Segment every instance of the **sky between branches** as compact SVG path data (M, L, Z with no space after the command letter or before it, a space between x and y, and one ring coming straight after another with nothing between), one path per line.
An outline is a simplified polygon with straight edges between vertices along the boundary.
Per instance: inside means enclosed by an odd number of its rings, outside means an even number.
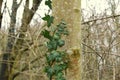
M118 6L117 5L116 13L118 13L119 15L120 11L120 3L119 2L120 0L81 0L81 8L84 9L84 15L86 18L90 16L91 16L92 12L93 14L93 9L95 14L99 14L105 11L106 10L107 10L107 14L110 15L111 13L109 9L108 2L109 1L115 1L115 2ZM35 14L34 18L31 23L32 24L38 22L42 22L40 18L41 17L43 17L46 12L47 14L48 7L44 5L45 0L42 0L42 2L37 12L37 14ZM8 29L6 28L8 27L10 22L10 18L9 15L8 10L6 10L4 16L3 23L5 24L2 25L4 29ZM20 20L22 17L23 7L25 0L23 0L23 3L20 7L18 11L17 17L17 21L16 25L20 25L21 23L20 24ZM4 0L3 4L5 1L7 1L7 5L9 9L9 12L11 10L12 2L13 0ZM30 0L30 4L29 8L31 8L32 2L34 0ZM17 0L19 4L20 1L21 0ZM4 8L4 5L3 6Z
M34 16L33 20L31 21L31 24L33 26L33 24L37 24L37 22L44 22L41 20L41 17L43 17L45 15L45 13L47 13L49 8L47 6L45 6L44 2L45 3L45 0L42 0L42 1L39 7L39 8ZM2 29L6 30L8 27L10 22L9 12L11 12L11 6L12 6L12 2L13 0L5 0L3 2L2 10L4 8L4 4L7 1L7 7L9 8L4 11L4 15L3 15L4 17L2 22L3 25L2 25ZM21 25L22 12L23 12L23 8L25 3L25 0L23 0L22 5L19 8L17 12L17 21L16 21L16 26L20 26ZM32 2L33 0L30 0L30 5L29 6L30 9L32 7ZM20 0L17 0L18 3L20 2ZM3 10L2 11L3 11Z

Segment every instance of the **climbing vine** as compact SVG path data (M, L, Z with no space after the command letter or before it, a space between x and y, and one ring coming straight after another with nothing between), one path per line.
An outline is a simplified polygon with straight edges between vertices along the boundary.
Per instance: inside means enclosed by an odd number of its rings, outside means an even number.
M45 18L44 16L42 19L47 22L47 26L48 28L43 30L41 34L47 39L49 40L46 42L46 46L48 50L46 54L46 61L47 65L45 67L45 72L46 72L49 79L50 80L54 79L57 80L66 80L64 74L65 76L65 70L67 69L68 65L67 57L66 56L65 51L60 50L59 48L64 46L65 45L65 41L61 38L65 35L68 35L68 33L67 29L66 24L63 20L57 25L53 27L52 25L54 22L54 17L48 14L45 14ZM45 6L46 4L51 10L52 8L52 4L51 6L52 1L50 0L46 0L45 2Z

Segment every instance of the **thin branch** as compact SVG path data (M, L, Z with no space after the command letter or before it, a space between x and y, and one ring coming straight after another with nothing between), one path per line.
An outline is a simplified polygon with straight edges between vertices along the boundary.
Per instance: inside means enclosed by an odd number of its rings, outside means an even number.
M20 74L20 73L25 71L26 70L27 70L29 65L28 64L26 65L25 66L21 71L21 72L18 72L14 74L12 79L13 79ZM41 58L43 57L41 55L37 57L31 61L29 62L32 64L37 61Z
M84 43L82 43L82 44L90 49L96 53L97 56L98 54L99 58L100 56L102 60L102 56L99 54L98 53L98 52L86 44Z
M102 20L112 18L119 17L120 15L120 14L118 15L114 15L102 18L99 18L87 21L83 22L82 21L82 25L85 24L92 22L99 21L97 20Z
M115 56L120 57L120 55L119 54L115 54L111 53L110 55L114 55Z

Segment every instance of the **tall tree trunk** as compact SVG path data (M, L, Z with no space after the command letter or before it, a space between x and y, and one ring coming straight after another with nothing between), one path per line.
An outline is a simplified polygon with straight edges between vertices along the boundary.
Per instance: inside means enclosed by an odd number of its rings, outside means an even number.
M14 46L14 53L18 53L16 54L15 55L15 61L17 61L21 59L22 53L23 53L25 52L21 49L24 49L25 46L22 45L25 45L25 40L24 42L26 34L26 33L29 27L29 25L31 21L39 6L42 0L33 0L33 4L32 9L29 9L29 0L26 0L26 1L23 14L22 20L22 24L19 30L20 31L18 35L19 35L19 38L17 40L15 45ZM20 74L18 73L20 72L16 73L14 72L14 68L11 73L12 74L10 78L13 79ZM13 64L13 66L17 66L15 65L20 64L16 62L16 63Z
M29 8L29 0L26 0L26 2L23 14L22 20L22 24L19 31L20 31L19 34L19 38L18 38L16 43L15 46L15 50L18 50L16 51L14 52L16 53L20 53L20 55L16 54L18 55L15 56L19 56L19 59L22 52L18 52L19 49L21 49L25 46L23 46L24 42L24 37L25 39L26 34L25 34L33 17L38 8L40 3L41 3L42 0L33 0L33 6L31 11ZM18 57L15 58L17 59Z
M12 11L11 16L10 14L11 21L9 30L8 34L8 38L6 46L6 49L3 55L3 60L2 58L3 62L1 65L0 78L0 79L5 80L9 80L9 76L11 71L12 66L13 62L12 64L12 59L10 59L11 57L12 49L14 44L15 38L15 30L16 16L17 10L20 4L17 4L16 0L13 0Z
M81 33L81 26L80 28L81 22L80 24L81 20L80 10L81 4L81 0L52 0L53 4L52 3L53 7L53 14L55 18L55 24L59 23L61 20L62 19L66 22L68 27L69 33L69 35L66 40L66 44L65 48L66 48L69 55L70 60L70 64L68 70L67 69L67 74L66 76L67 80L81 80L82 77L81 72L81 60L80 62L81 56L81 51L80 47L81 39L80 35Z
M30 23L32 19L40 4L42 0L33 0L33 5L31 11L29 8L29 0L26 0L26 4L24 9L22 21L22 26L21 24L20 31L19 38L24 38L25 36L25 32L27 31L29 24ZM18 40L17 42L19 43L19 41L21 45L21 41Z
M3 0L0 0L0 27L1 29L2 19L2 14L1 10L2 8L2 4Z

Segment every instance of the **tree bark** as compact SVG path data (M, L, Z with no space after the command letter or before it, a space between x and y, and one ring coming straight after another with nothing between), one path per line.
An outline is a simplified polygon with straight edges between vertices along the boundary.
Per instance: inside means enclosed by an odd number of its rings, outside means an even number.
M66 39L66 44L64 49L66 49L68 54L69 54L70 62L70 64L67 71L66 78L68 80L81 80L82 77L81 72L81 60L80 62L81 56L81 51L80 47L81 41L81 26L80 28L81 22L80 8L81 6L81 0L52 0L53 3L51 4L53 5L52 10L54 11L52 11L55 18L54 22L55 20L54 24L57 24L63 19L67 24L69 32L69 35Z
M29 0L26 0L26 4L24 9L22 21L22 26L21 24L20 31L19 38L24 38L25 36L25 32L27 31L29 24L30 23L32 19L40 4L42 0L33 0L33 5L31 11L29 8ZM18 44L20 42L21 44L21 41L18 40Z
M33 0L33 4L32 9L29 9L29 0L26 0L26 1L23 14L22 20L22 24L19 30L20 31L18 35L19 35L19 37L16 41L16 44L14 46L14 53L18 53L16 54L15 55L15 59L13 60L17 61L21 59L22 53L24 53L24 51L22 50L25 46L24 47L25 43L25 40L24 42L26 34L26 33L29 27L29 25L31 21L39 6L42 0ZM13 79L17 76L19 75L19 73L15 73L14 70L14 68L11 72L11 74L12 74L10 78ZM15 66L20 63L14 63L13 66Z
M1 64L0 79L5 80L9 80L10 73L12 68L13 60L15 59L12 59L12 51L15 40L15 28L16 20L17 8L18 10L20 3L21 5L22 0L21 1L18 5L16 1L17 0L13 0L12 11L12 12L10 16L10 20L11 20L9 29L8 34L8 38L6 46L6 51L5 49L2 59L3 57L2 61L3 59L3 63Z
M2 18L2 14L1 10L2 8L2 4L3 0L0 0L0 28L1 30Z

